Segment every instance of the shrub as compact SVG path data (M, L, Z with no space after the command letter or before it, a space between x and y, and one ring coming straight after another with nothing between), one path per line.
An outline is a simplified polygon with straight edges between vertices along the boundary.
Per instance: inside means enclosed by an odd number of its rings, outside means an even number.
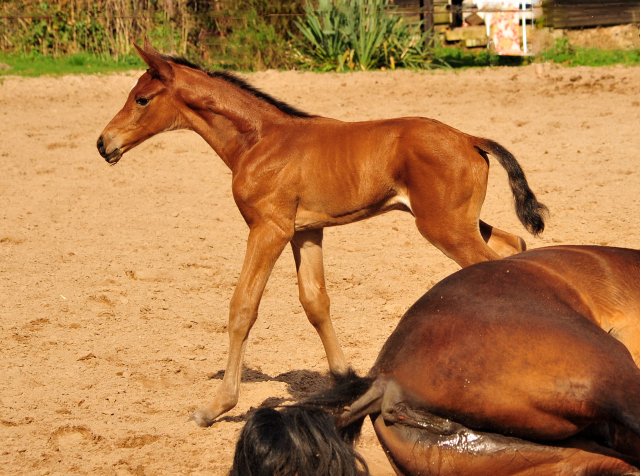
M344 71L345 68L366 70L377 67L390 67L403 66L428 68L436 65L431 54L432 45L427 42L427 35L421 32L421 24L408 25L403 17L395 13L395 7L390 6L388 0L320 0L317 11L310 0L307 0L304 21L294 21L303 37L296 42L298 59L302 65L312 69Z

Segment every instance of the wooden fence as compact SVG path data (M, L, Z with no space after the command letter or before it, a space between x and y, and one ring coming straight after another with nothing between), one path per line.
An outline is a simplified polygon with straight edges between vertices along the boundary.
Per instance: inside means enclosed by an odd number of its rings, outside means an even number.
M608 26L621 24L640 23L640 0L546 0L543 5L546 26L560 29L565 28Z

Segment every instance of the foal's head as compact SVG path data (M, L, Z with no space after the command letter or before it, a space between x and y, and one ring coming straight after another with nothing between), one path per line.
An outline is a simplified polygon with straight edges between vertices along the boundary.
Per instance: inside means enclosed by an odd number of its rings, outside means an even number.
M172 62L166 60L145 40L144 49L134 45L138 53L148 66L148 70L139 79L131 91L124 106L104 129L97 142L97 146L100 153L111 165L117 163L125 152L153 136L161 132L183 127L180 111L181 102L177 100L176 93L173 87L176 71Z
M98 151L111 164L117 163L125 152L160 132L185 128L195 130L202 135L196 126L203 130L202 112L215 116L217 120L203 121L209 126L215 125L222 134L218 134L222 140L229 140L234 130L247 132L263 113L269 117L302 118L313 117L253 87L239 77L225 71L211 72L204 70L184 59L161 56L146 39L143 48L134 45L138 53L148 66L147 72L142 75L131 91L124 106L105 128L97 142ZM231 130L226 126L230 123L234 123ZM219 153L215 146L205 138L214 149ZM216 83L214 88L211 81Z

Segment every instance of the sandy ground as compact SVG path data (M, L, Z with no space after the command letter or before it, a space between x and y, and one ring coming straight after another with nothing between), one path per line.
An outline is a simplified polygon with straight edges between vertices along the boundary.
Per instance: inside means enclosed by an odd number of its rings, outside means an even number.
M0 474L179 475L223 475L228 471L237 434L252 407L303 397L327 384L327 365L321 344L298 304L294 262L287 248L272 274L248 348L239 406L206 430L186 421L191 412L211 399L219 385L227 356L227 308L243 259L247 230L230 194L230 173L200 137L190 132L174 132L155 137L128 154L117 166L106 168L94 145L99 133L121 106L140 71L121 75L27 79L7 77L0 83L0 397ZM478 69L456 72L415 73L406 71L341 74L320 74L270 71L248 76L254 85L305 110L349 121L412 115L433 117L464 131L497 140L513 152L526 171L531 187L552 211L545 234L537 240L528 235L515 217L504 171L492 160L490 183L482 217L491 224L523 236L531 248L563 243L640 247L640 133L640 68L561 69L530 66L521 68ZM458 269L456 265L420 237L409 214L394 212L359 223L325 231L325 263L335 325L347 357L359 372L366 372L405 309L439 280ZM376 476L392 474L367 422L361 446Z

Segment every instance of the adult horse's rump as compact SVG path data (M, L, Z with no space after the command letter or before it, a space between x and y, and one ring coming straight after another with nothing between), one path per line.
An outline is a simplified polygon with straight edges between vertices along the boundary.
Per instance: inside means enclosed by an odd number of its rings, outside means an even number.
M624 341L634 350L640 316L640 251L606 247L568 246L534 250L497 261L483 262L459 271L437 284L409 309L383 347L367 379L351 375L334 388L296 407L284 407L280 418L273 409L260 409L248 422L238 443L232 474L263 475L279 464L278 476L317 474L314 469L330 464L348 470L329 473L336 476L357 472L356 459L340 446L352 441L365 417L370 414L377 435L398 475L532 474L605 475L639 474L640 448L640 371ZM328 418L335 431L316 432L316 420L326 427ZM270 445L264 438L267 433L280 435L278 444Z
M329 299L325 287L322 250L323 227L349 223L395 209L411 212L422 235L461 266L514 254L526 248L523 239L493 227L478 219L486 193L490 153L506 169L520 220L532 234L543 231L545 207L536 200L517 161L506 149L492 141L468 135L434 120L423 118L406 118L352 123L306 114L259 91L237 77L225 72L208 73L183 60L160 56L146 41L144 49L135 48L149 67L129 94L126 104L103 131L97 143L100 154L111 164L117 163L124 153L154 135L167 130L190 129L201 135L233 172L233 196L250 229L245 259L230 306L229 324L230 346L228 362L221 389L212 403L194 413L191 418L204 427L237 404L242 360L248 334L257 317L258 306L270 272L283 249L290 243L297 267L300 300L309 319L320 335L331 371L344 374L348 367L330 320Z

